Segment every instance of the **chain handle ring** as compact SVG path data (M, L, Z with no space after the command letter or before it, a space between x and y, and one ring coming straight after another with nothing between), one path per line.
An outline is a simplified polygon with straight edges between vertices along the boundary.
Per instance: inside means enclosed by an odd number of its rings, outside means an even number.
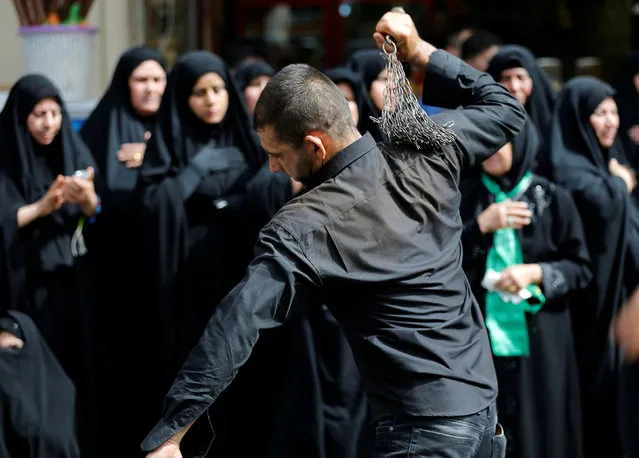
M382 48L383 51L387 56L392 54L396 54L397 52L397 47L395 43L392 38L388 35L386 35L385 40L385 42ZM387 45L391 46L391 51L387 51Z

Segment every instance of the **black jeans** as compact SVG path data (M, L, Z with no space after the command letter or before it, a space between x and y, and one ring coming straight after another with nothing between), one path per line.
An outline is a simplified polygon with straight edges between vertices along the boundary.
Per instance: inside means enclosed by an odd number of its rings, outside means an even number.
M376 450L378 458L504 458L506 449L506 438L497 422L496 407L493 405L476 414L459 417L425 417L403 416L390 417L377 423L376 428Z

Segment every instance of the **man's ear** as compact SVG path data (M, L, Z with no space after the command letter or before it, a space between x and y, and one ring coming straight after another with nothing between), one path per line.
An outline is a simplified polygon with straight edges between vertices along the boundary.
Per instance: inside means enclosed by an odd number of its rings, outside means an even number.
M327 152L326 147L324 140L323 135L319 135L315 133L311 133L305 137L305 143L317 158L321 160L325 160L327 156Z

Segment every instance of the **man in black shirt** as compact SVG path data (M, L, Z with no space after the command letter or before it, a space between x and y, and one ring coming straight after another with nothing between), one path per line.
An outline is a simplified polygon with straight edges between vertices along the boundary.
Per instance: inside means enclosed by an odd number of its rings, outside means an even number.
M495 434L497 385L489 344L481 313L462 270L459 176L462 167L487 158L521 131L526 116L523 108L506 89L454 57L420 39L408 14L388 12L377 25L374 37L381 46L384 33L396 40L399 57L426 71L424 102L439 106L464 109L446 111L433 119L452 126L457 140L435 151L381 151L369 135L359 135L345 100L337 88L319 72L305 65L290 65L278 73L265 88L255 109L255 124L274 171L282 170L305 185L307 191L284 206L261 232L254 257L245 277L218 307L198 345L192 351L166 398L164 416L141 445L154 458L178 458L180 441L192 423L213 403L249 356L261 330L282 325L298 301L326 304L345 330L364 382L377 428L377 448L382 457L416 456L489 457L497 440Z

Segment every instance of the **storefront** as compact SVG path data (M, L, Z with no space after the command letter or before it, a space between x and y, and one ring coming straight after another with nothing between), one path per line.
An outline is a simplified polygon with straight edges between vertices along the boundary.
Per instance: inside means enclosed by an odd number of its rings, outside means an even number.
M295 47L304 54L300 60L321 67L327 67L342 64L355 50L373 47L372 33L376 23L383 14L396 6L402 6L412 17L422 34L427 33L434 36L445 33L450 18L464 13L464 0L429 0L409 1L367 0L289 0L285 4L276 0L236 0L230 3L233 9L233 33L235 40L262 40L266 42Z

